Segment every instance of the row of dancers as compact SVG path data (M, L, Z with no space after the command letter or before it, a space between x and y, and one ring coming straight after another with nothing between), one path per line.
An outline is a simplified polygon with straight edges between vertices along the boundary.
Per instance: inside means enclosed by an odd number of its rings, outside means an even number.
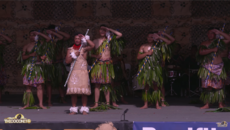
M39 103L39 107L43 109L48 109L43 104L43 97L44 87L46 85L48 101L48 106L52 106L51 100L52 88L58 88L62 101L65 102L64 95L71 95L72 105L70 109L70 114L76 114L79 112L85 115L92 109L96 109L102 105L99 101L101 91L105 94L106 106L110 107L110 101L112 98L112 106L119 107L116 103L117 99L117 94L124 102L123 94L120 90L124 90L125 85L121 85L123 79L127 79L124 70L124 62L119 57L124 47L124 41L122 38L122 33L116 30L109 28L105 25L101 25L99 28L100 37L91 41L89 35L78 32L74 34L74 38L72 40L69 34L62 31L56 25L51 25L39 32L32 29L29 33L30 42L24 46L17 59L22 65L23 85L27 86L23 98L24 105L21 109L28 108L34 104L34 100L31 88L36 86ZM148 103L155 103L157 109L161 109L161 106L165 108L165 92L164 87L167 73L165 65L166 61L171 59L174 46L176 43L174 37L168 34L164 31L150 32L147 35L147 43L142 44L137 55L137 60L139 60L139 70L137 74L137 79L139 84L144 86L144 90L142 98L144 102L142 109L148 108ZM224 107L225 93L223 88L226 80L229 69L227 65L229 60L223 59L224 55L228 50L226 46L230 41L230 35L211 27L207 32L208 40L201 43L198 49L197 61L201 64L198 74L202 81L202 87L204 90L201 95L201 100L206 104L201 109L209 108L210 103L218 102L220 108ZM5 77L3 57L3 53L0 54L0 68L1 72L0 76L1 90L5 84ZM91 108L87 107L87 97L92 94L91 89L91 82L95 86L94 90L95 100L94 104ZM6 42L0 41L1 48L13 41L5 34L0 34L4 38ZM96 60L88 70L88 65L87 58L92 58ZM77 97L82 96L82 104L81 108L77 108ZM69 75L62 60L65 59L65 63L71 65ZM67 87L66 93L63 87L66 81ZM72 46L70 40L74 41Z

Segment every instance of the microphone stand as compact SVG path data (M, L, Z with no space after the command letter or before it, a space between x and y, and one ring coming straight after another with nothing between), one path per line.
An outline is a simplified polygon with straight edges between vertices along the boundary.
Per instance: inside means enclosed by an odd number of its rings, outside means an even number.
M125 114L127 113L128 109L126 109L122 115L124 116L124 119L120 121L127 121L129 120L125 120Z

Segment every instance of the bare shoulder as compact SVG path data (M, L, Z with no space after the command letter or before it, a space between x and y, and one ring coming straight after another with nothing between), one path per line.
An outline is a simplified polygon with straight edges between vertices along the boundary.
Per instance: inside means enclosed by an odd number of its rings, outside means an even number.
M97 44L99 41L99 39L94 39L93 42L95 44Z
M147 44L143 44L139 47L142 48L143 48L147 46Z
M67 51L71 51L73 47L69 47L67 50Z
M71 53L72 49L72 47L69 47L67 50L67 54Z
M92 42L95 44L95 49L97 49L100 45L100 39L96 39Z
M146 48L147 44L142 44L139 49L140 52L144 52L145 48Z
M23 49L27 49L29 46L29 44L27 44L23 46Z
M151 45L150 45L146 43L147 44L144 44L141 46L143 49L151 47Z

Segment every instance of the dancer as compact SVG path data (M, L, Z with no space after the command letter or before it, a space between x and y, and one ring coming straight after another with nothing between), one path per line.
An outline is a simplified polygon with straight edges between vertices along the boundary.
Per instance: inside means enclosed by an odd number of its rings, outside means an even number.
M143 94L144 106L140 109L144 109L148 108L148 102L154 102L156 103L156 107L157 109L161 109L161 108L159 104L160 102L162 106L165 106L164 101L164 95L163 82L162 65L164 68L164 59L161 57L162 53L161 49L164 47L166 50L166 46L174 42L175 40L173 37L165 33L161 33L162 35L168 37L166 38L165 38L161 36L156 32L149 32L147 37L148 43L145 44L140 47L137 57L138 60L142 60L139 65L140 70L145 61L145 56L150 56L150 57L147 63L145 63L145 67L137 78L140 85L144 85L145 87L145 91ZM160 43L152 52L151 48L155 45L157 40L161 40L166 43ZM154 90L151 95L149 91L150 87Z
M55 25L51 25L53 29L51 30L54 32L55 32L60 35L63 36L63 39L56 42L54 52L53 64L54 70L54 79L52 80L53 88L57 88L59 91L61 97L61 101L62 103L66 103L65 98L64 100L65 92L63 87L64 85L64 83L67 77L67 71L65 66L63 62L64 57L63 56L63 52L67 52L64 50L66 45L65 44L69 41L70 37L70 35L66 33L59 30L57 26L56 28ZM66 49L67 51L67 48Z
M5 39L4 41L0 41L0 102L1 104L1 100L2 90L3 90L6 83L6 79L7 79L4 69L5 66L4 65L3 55L4 51L6 45L9 45L12 41L12 39L11 39L7 36L1 33L0 32L0 37L4 38Z
M42 63L44 63L44 70L45 80L45 84L47 91L48 102L48 106L52 106L51 100L52 92L52 86L55 86L56 81L59 81L56 78L55 72L54 65L52 64L54 60L55 54L54 54L57 43L59 41L63 39L63 36L59 34L52 30L56 29L55 28L55 25L49 25L46 31L48 36L52 39L51 40L50 42L43 43L45 44L43 49L46 50L44 54L48 55L47 56L46 60Z
M100 89L101 85L105 86L101 89L105 91L104 92L106 100L106 104L109 105L110 103L110 91L108 90L111 90L111 79L114 79L114 73L113 66L111 58L110 46L106 37L106 33L108 34L109 30L117 36L111 39L111 44L112 42L112 41L122 37L122 33L119 32L115 30L109 28L104 25L101 25L100 28L99 32L100 34L100 38L94 40L95 48L97 50L96 55L90 55L93 57L100 60L96 64L91 71L91 83L95 83L95 103L93 107L91 108L95 108L98 107L98 103L100 95ZM99 54L102 53L101 55Z
M39 101L39 107L43 108L41 109L45 109L47 108L43 106L43 90L44 76L43 78L44 73L42 69L41 62L41 60L45 60L47 56L43 55L42 54L42 46L43 42L36 42L36 40L37 36L41 36L46 39L44 40L48 43L51 39L47 36L46 35L35 31L33 30L29 32L30 38L30 43L26 44L23 48L22 56L19 56L18 60L21 60L23 65L22 71L23 79L23 84L27 86L26 92L24 94L23 101L25 105L22 109L24 109L32 105L33 105L34 101L33 95L31 90L33 86L37 88L37 94ZM32 72L27 68L31 68L32 66Z
M78 107L76 107L77 101L77 96L80 95L82 96L82 102L83 106L81 107L80 112L84 114L82 115L87 115L85 114L89 113L89 108L85 106L87 106L87 96L91 94L91 92L89 76L87 68L88 65L86 60L88 51L92 50L94 47L94 43L91 41L89 36L88 35L84 36L82 34L76 33L74 39L74 45L68 49L66 57L66 63L69 64L71 63L71 67L73 67L73 70L68 81L67 95L71 95L72 101L72 106L70 109L70 114L72 115L78 113ZM76 60L75 65L73 64L74 59ZM81 45L82 47L81 51L80 49L79 51ZM88 43L89 45L86 44Z
M225 98L224 88L223 90L224 81L226 78L226 71L225 69L226 67L222 59L222 54L226 48L225 44L228 44L230 41L230 36L227 34L216 29L212 28L210 28L207 33L208 39L207 41L202 42L199 49L199 53L198 58L197 58L202 65L199 70L198 74L202 79L202 87L205 91L201 94L201 100L206 104L200 109L205 109L209 108L210 103L213 103L218 102L219 104L219 108L223 108L223 102ZM221 35L225 39L221 39L219 47L217 48L218 39L216 39L216 35ZM216 55L213 61L213 63L211 63L213 56L213 55L216 51ZM209 71L210 71L210 75L208 76Z
M111 55L113 63L114 68L115 78L113 79L111 84L113 89L111 92L112 105L116 107L118 107L118 104L117 106L116 101L118 101L118 97L120 98L122 103L126 104L127 103L124 99L124 96L126 92L126 88L128 87L127 78L125 70L125 63L122 57L122 52L125 46L125 40L123 38L119 38L119 39L111 41L110 48L111 46ZM116 35L111 36L114 37L111 39L115 39L116 37Z
M113 106L119 107L118 106L116 103L116 101L118 100L118 96L120 98L122 103L127 104L127 103L124 98L124 96L127 90L126 90L128 86L127 80L128 80L125 70L125 64L123 59L121 58L123 57L113 56L113 63L114 67L115 77L112 81L112 85L115 91L116 92L111 92L112 102Z

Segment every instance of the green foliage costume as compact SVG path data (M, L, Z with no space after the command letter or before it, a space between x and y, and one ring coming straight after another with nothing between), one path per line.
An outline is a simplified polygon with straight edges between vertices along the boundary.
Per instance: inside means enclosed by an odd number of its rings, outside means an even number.
M115 84L114 89L113 87L113 92L111 92L111 98L113 102L119 101L118 100L117 96L118 97L122 97L122 95L125 95L126 91L125 87L129 86L128 85L128 81L125 78L123 72L121 64L122 66L122 62L119 58L118 61L113 63L114 67L115 77L113 80L113 81ZM125 46L125 40L122 38L120 38L116 40L111 41L111 50L112 58L117 58L122 56L122 52ZM116 35L114 35L113 38L115 39L116 37ZM117 83L119 84L116 84Z
M149 86L151 90L148 91L147 94L144 92L143 93L142 99L145 101L152 102L157 102L155 101L161 102L162 94L160 90L163 85L163 82L166 76L165 74L167 74L162 72L166 70L164 69L166 68L162 68L162 64L167 58L168 60L171 58L172 50L175 45L175 43L168 45L164 42L161 43L154 47L155 48L152 55L148 57L150 58L146 61L146 58L140 60L139 65L139 74L137 78L138 82L141 86L144 85L144 86L148 85ZM156 86L158 89L153 90ZM154 43L153 46L157 44L155 43ZM144 54L140 52L138 52L141 54Z
M53 81L55 80L55 76L54 74L55 70L53 65L52 63L54 58L55 44L53 41L45 42L47 41L43 40L43 55L46 55L47 58L43 61L42 60L43 65L43 69L46 83L47 82L49 81ZM52 86L54 86L54 82L52 82Z
M52 80L53 85L54 84L53 86L57 87L64 86L65 81L67 76L67 71L63 62L63 59L57 60L55 56L60 55L59 53L61 53L65 50L63 49L64 47L66 51L67 49L64 45L64 44L69 41L66 41L66 42L62 40L61 40L57 42L55 47L54 50L54 57L53 61L54 73L54 80Z
M34 57L34 63L33 61L33 57L29 57L28 59L24 60L22 58L22 54L23 52L21 51L17 59L18 63L21 63L23 67L22 66L22 70L21 74L25 77L23 77L23 83L24 85L28 85L36 87L39 83L40 84L44 83L44 74L43 67L40 62L37 61L37 57ZM23 97L23 101L24 105L26 105L28 100L29 100L30 106L33 105L34 101L33 94L29 92L25 92ZM37 43L36 55L37 54L38 56L42 56L43 52L44 54L43 45L39 40ZM30 53L26 52L26 55L28 55L35 52L35 45L34 47L31 51ZM30 70L32 66L33 63L34 65L32 71L30 80L29 81Z
M111 83L111 79L114 79L115 77L114 70L112 62L112 60L107 60L109 61L98 61L92 69L91 72L91 83L96 83L107 84ZM103 52L106 47L111 47L111 44L110 43L113 43L116 38L117 37L113 37L111 41L112 42L108 43L108 40L104 40L102 44L97 50L95 53L97 55L98 55Z
M210 53L206 55L199 55L199 51L197 54L197 61L202 64L198 72L199 77L202 79L202 88L212 88L211 90L209 89L205 89L203 93L201 94L200 99L205 103L212 103L219 102L219 103L223 102L225 98L225 94L223 90L224 81L227 77L226 72L227 69L229 72L229 60L225 58L222 58L223 62L219 64L215 65L209 62L213 61L212 60L214 55L214 53ZM198 50L203 49L209 49L217 47L218 39L215 39L208 47L206 46L201 45ZM226 46L223 40L220 40L220 41L217 53L216 51L216 56L217 56L226 49ZM209 72L210 70L210 74Z
M99 95L103 95L102 93L107 90L108 91L111 93L111 97L112 101L116 101L117 99L117 94L120 95L119 89L121 88L119 87L118 87L114 89L111 85L112 79L114 80L117 75L115 75L114 66L112 60L107 60L109 61L98 61L92 69L91 72L91 83L98 83L102 84L101 89L100 87L101 94ZM124 40L122 39L116 39L116 35L114 35L111 40L109 44L108 41L109 40L104 40L102 44L96 51L97 52L90 52L90 54L92 53L98 55L103 52L106 47L109 47L111 51L111 55L113 56L117 55L115 56L121 55L121 53L124 47ZM114 107L109 105L106 105L106 103L101 103L103 104L98 104L100 105L96 108L90 110L92 111L105 110L109 108L114 109L118 109ZM101 96L100 96L100 100L105 99Z

